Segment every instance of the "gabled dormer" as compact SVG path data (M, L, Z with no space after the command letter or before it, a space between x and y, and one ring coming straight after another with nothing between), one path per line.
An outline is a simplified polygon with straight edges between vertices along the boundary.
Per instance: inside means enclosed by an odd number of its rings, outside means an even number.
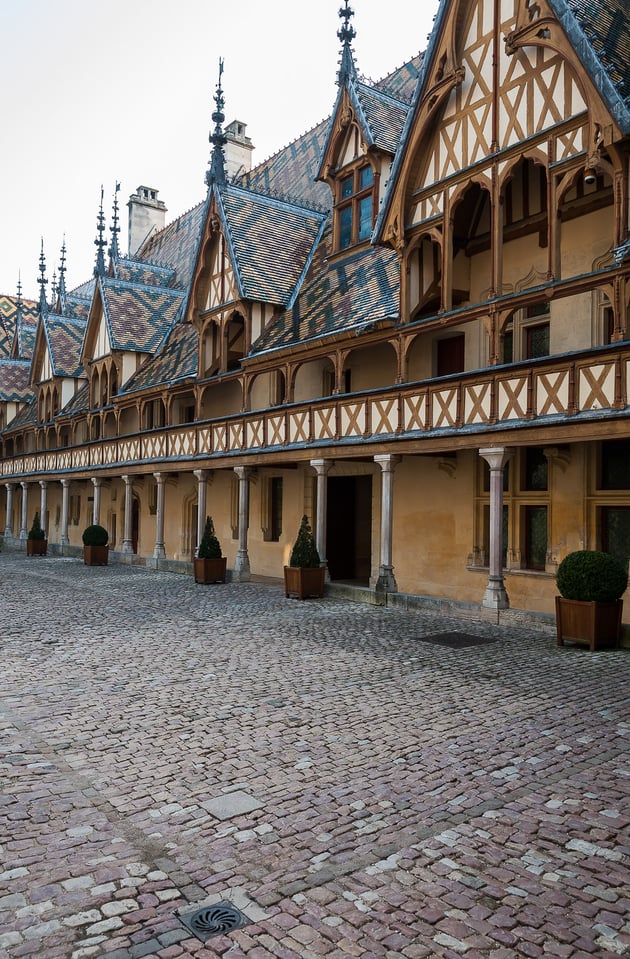
M408 112L408 105L394 96L359 80L350 45L356 34L350 20L352 13L347 1L339 13L345 22L337 33L343 44L338 79L339 91L324 146L317 178L327 182L332 192L334 214L333 229L333 252L338 253L355 246L369 242L391 166Z

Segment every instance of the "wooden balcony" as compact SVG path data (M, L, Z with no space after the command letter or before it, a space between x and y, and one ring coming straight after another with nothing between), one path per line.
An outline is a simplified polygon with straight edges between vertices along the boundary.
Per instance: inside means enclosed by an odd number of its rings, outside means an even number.
M570 421L608 419L611 413L626 412L630 393L630 342L603 348L470 372L455 376L354 394L328 397L306 402L93 442L57 450L27 453L2 460L1 473L3 480L40 477L62 473L88 474L145 464L149 470L170 464L198 466L200 460L229 456L252 457L292 450L292 459L309 458L332 446L340 452L361 442L362 452L402 440L416 441L473 434L479 438L504 426L513 430L561 421L568 429Z

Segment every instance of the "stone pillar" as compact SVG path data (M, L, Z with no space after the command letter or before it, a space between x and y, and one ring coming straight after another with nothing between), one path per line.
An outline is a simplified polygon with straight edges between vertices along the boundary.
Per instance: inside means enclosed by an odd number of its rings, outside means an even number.
M48 531L46 527L47 497L47 481L41 480L39 482L41 492L40 493L40 523L46 537L48 536Z
M500 447L480 449L478 454L488 462L490 470L489 578L482 604L484 608L499 610L509 608L509 599L504 585L502 557L503 553L503 487L505 466L512 455L512 450Z
M20 485L22 489L21 517L20 540L26 540L28 536L28 483L22 481Z
M197 504L197 545L195 549L195 557L197 554L198 550L203 534L205 525L207 506L207 484L208 470L195 470L194 474L197 480L198 485Z
M164 534L164 518L165 496L165 473L158 472L153 474L157 484L156 526L156 537L153 555L154 558L161 558L165 557Z
M393 512L393 475L395 467L400 461L401 457L387 454L374 456L374 461L380 466L382 473L381 498L381 531L379 576L376 585L376 591L382 593L399 591L393 572L392 558Z
M253 469L245 467L236 467L235 472L239 479L239 513L238 536L238 547L232 579L236 582L247 582L251 579L247 539L248 535L250 478Z
M102 480L96 477L92 477L91 480L94 489L92 523L94 525L100 525L100 512L101 492Z
M5 486L7 492L6 503L6 512L5 529L4 534L5 538L12 538L13 534L12 524L13 502L13 494L14 486L10 483L6 483Z
M125 485L125 504L124 533L121 551L124 553L133 553L133 533L132 529L133 509L133 492L132 477L128 475L123 475L122 478Z
M69 496L70 479L61 479L62 491L62 508L60 546L69 545L68 528Z
M315 470L317 474L317 510L315 520L315 541L322 565L326 566L326 581L330 582L330 578L327 566L326 549L327 551L326 532L327 506L327 474L333 464L332 460L315 459L309 463Z

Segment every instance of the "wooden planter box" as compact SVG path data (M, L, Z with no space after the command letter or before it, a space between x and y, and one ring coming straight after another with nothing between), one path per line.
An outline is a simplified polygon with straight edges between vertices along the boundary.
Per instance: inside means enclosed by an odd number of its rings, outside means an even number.
M200 584L225 583L226 579L227 557L221 557L219 558L196 558L193 560L194 566L194 574L195 582Z
M84 564L90 566L101 566L108 565L108 560L109 546L90 546L84 545L83 549L84 553Z
M47 539L40 540L32 539L27 539L26 544L26 550L27 556L34 556L39 555L44 557L47 553Z
M590 651L617 647L620 639L623 600L611 602L589 602L570 600L556 595L556 612L557 644L562 645L567 641L587 645Z
M325 566L310 568L284 566L285 591L286 597L293 596L301 600L310 597L323 597L324 593L325 576L326 570Z

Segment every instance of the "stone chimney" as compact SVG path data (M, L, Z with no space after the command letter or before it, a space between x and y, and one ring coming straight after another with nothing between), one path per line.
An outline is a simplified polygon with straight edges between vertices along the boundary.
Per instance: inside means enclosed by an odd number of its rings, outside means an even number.
M136 193L131 195L127 204L129 212L128 223L128 251L130 256L135 254L150 235L160 231L164 228L167 209L164 203L158 199L158 191L151 187L140 185L137 189Z
M254 146L251 140L246 134L246 124L238 120L234 120L224 128L227 141L224 149L226 176L229 181L251 170Z

